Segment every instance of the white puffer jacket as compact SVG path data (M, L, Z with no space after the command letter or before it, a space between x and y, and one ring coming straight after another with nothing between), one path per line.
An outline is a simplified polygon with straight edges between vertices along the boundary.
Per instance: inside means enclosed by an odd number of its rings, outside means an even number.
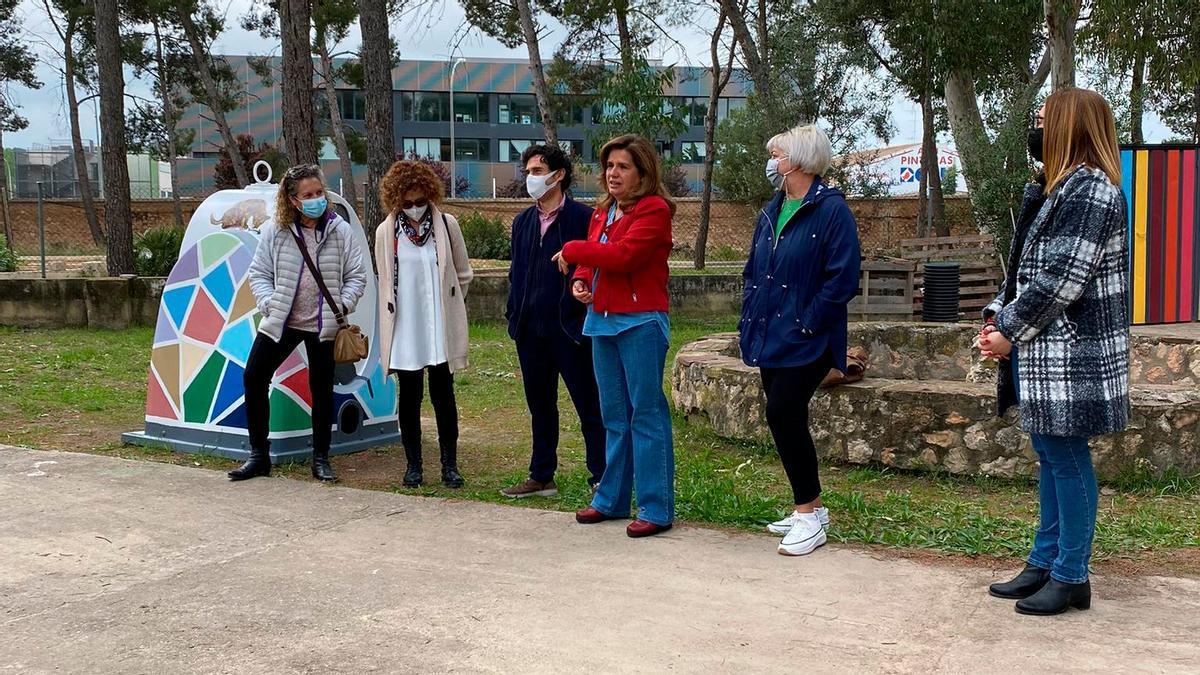
M249 271L249 284L263 318L257 330L277 342L281 339L295 296L301 274L309 274L301 252L292 233L279 225L261 228L261 237ZM366 271L362 252L349 223L331 211L318 230L317 264L331 295L339 300L347 315L353 311L365 291ZM336 317L322 297L319 302L321 312L318 320L321 340L333 340L338 329ZM291 224L289 228L298 228L299 224Z

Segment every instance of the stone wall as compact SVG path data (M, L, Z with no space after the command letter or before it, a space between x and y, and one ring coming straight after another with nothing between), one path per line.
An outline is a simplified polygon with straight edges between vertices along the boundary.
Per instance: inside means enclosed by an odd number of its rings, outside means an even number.
M156 325L158 305L165 280L161 278L134 279L108 278L91 279L78 277L41 279L0 277L0 326L31 327L90 327L121 328L133 325ZM669 282L673 311L680 314L730 314L739 311L741 296L741 279L732 275L710 276L673 276ZM475 321L503 320L507 303L508 281L505 271L484 270L478 273L471 285L466 298L468 317Z
M913 198L890 198L886 199L850 199L850 205L858 221L860 238L864 252L895 252L900 239L917 236L917 200ZM724 254L740 256L747 250L758 210L746 204L719 201L713 203L710 219L709 256ZM47 247L50 252L73 252L99 250L91 240L80 202L69 200L47 200L45 206ZM446 203L446 211L457 216L476 211L484 215L500 219L509 226L514 216L529 206L528 200L456 200ZM15 245L24 252L36 252L39 242L35 200L12 200L11 207ZM680 253L691 252L699 222L700 201L694 198L678 199L673 235ZM132 204L134 233L175 222L171 200L136 200ZM947 197L946 202L947 215L952 233L956 235L976 233L968 199L964 197ZM202 200L190 198L182 200L185 224ZM97 202L98 214L103 224L104 200Z
M154 326L157 319L158 306L165 280L160 278L140 279L104 278L96 279L71 278L67 279L0 279L0 326L11 326L28 328L103 328L120 329L135 325Z
M875 463L901 468L1011 477L1036 475L1037 461L1027 435L1020 431L1015 409L1002 418L995 417L994 366L978 359L969 347L975 326L865 323L852 325L851 344L864 346L870 354L866 380L821 391L812 402L812 429L821 455L827 459L858 464ZM1092 441L1098 475L1111 478L1131 470L1200 472L1200 453L1195 446L1200 430L1200 342L1184 339L1162 342L1160 338L1134 332L1131 375L1133 414L1128 430ZM674 405L687 415L705 415L719 434L734 438L771 443L764 415L765 401L757 372L741 363L735 334L720 334L692 343L679 352L671 374Z

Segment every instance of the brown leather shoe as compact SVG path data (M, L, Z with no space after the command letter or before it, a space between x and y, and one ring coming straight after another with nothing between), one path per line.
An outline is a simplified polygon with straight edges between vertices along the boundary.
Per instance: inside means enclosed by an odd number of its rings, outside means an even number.
M620 519L616 516L611 516L603 513L590 506L577 512L576 517L577 522L583 524L594 524L609 520Z
M627 526L627 535L632 538L638 538L656 535L667 531L672 528L672 524L660 525L638 519Z

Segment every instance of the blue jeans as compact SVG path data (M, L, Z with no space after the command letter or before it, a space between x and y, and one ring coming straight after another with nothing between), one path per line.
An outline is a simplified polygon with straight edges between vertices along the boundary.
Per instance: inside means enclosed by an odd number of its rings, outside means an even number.
M1098 499L1097 485L1087 438L1031 434L1032 443L1040 462L1039 488L1040 508L1040 522L1028 560L1030 565L1051 571L1051 577L1063 583L1081 583L1087 580L1095 528ZM1015 348L1012 354L1013 382L1019 399L1020 386L1017 368L1017 354Z
M663 387L663 375L668 343L659 325L649 321L613 336L593 336L593 360L600 399L601 415L606 432L606 468L592 501L592 507L609 516L624 517L629 515L635 480L639 519L659 525L671 524L674 517L674 459L671 418Z

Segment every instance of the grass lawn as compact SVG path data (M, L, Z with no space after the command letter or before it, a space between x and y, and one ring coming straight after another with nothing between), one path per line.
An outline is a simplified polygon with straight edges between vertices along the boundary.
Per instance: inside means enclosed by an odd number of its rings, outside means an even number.
M119 433L142 427L146 373L152 336L150 329L0 331L0 444L79 451L228 470L234 462L120 445ZM1027 551L1037 517L1036 485L1031 482L907 473L881 467L823 466L824 499L835 517L830 539L845 543L889 547L916 556L935 554L1002 565L994 559L1020 557ZM461 420L460 465L469 483L459 491L434 486L408 491L398 486L404 469L403 450L395 445L334 459L343 486L507 503L497 490L526 476L530 432L514 347L500 323L471 326L471 368L455 377ZM1095 549L1097 566L1104 571L1200 574L1200 477L1169 476L1165 478L1130 477L1103 487ZM789 491L772 447L720 439L703 421L675 418L677 510L680 520L754 531L786 510ZM519 505L572 511L587 504L581 435L564 388L561 395L562 431L558 498L522 500ZM708 333L735 329L736 317L678 319L673 326L671 360L679 347ZM436 434L428 401L424 419L427 476L437 477ZM309 481L307 465L281 466L279 474Z

